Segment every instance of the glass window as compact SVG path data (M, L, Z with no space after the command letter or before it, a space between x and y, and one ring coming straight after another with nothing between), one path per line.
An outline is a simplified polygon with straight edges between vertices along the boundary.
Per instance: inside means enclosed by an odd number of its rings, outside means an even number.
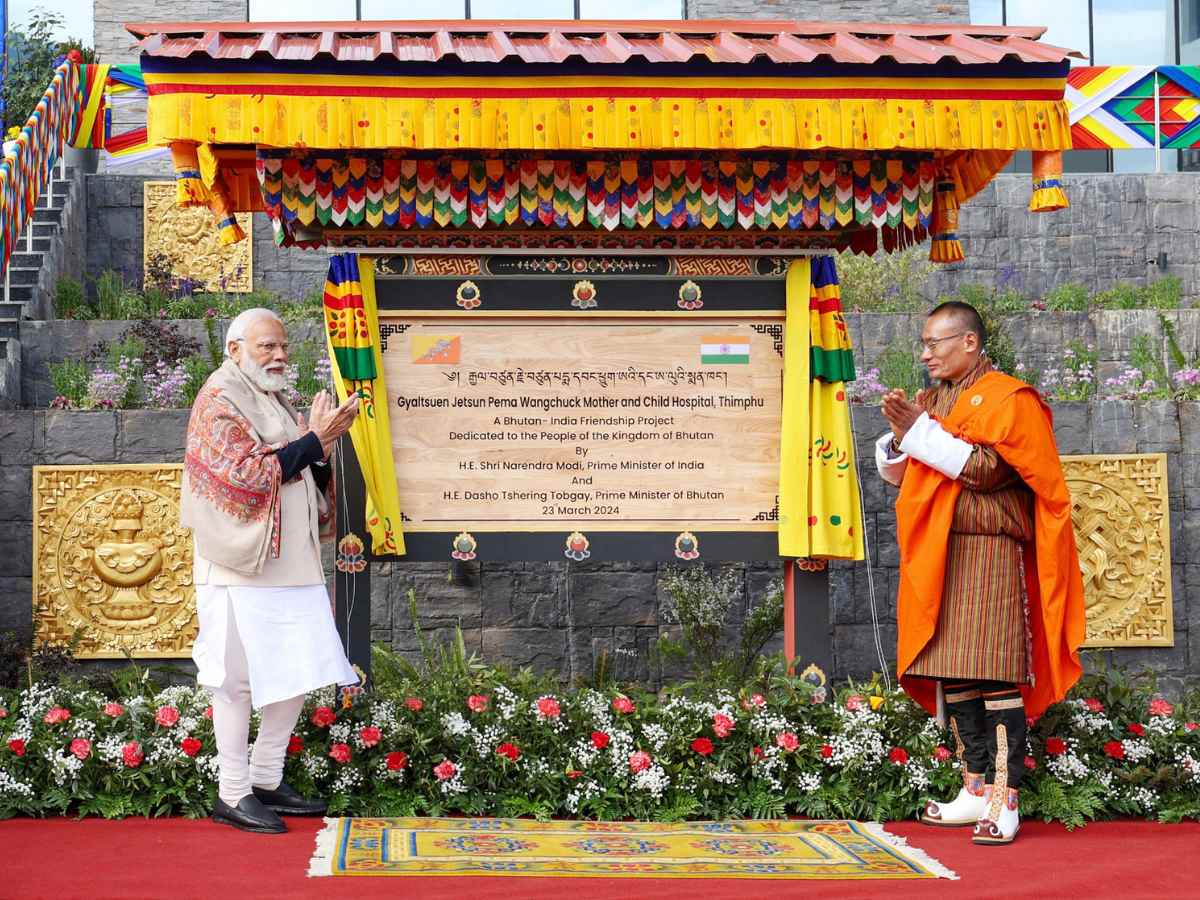
M1041 40L1049 44L1078 51L1090 58L1091 54L1088 29L1089 17L1087 0L1057 0L1051 4L1043 0L1007 0L1007 25L1045 25L1047 29ZM1073 65L1089 63L1079 60L1072 60Z
M472 19L497 20L512 20L517 12L521 19L561 19L570 20L574 18L574 0L522 0L514 4L513 0L470 0L470 15Z
M1003 25L1003 0L969 0L969 15L971 23L977 25Z
M1093 0L1093 57L1095 65L1154 65L1174 62L1174 56L1173 0Z
M1118 173L1155 173L1155 151L1151 149L1135 149L1119 150L1112 151L1113 161L1112 171ZM1173 172L1178 170L1178 152L1174 150L1161 150L1161 172Z
M364 21L414 20L433 19L457 19L466 17L464 0L407 0L361 0L361 16Z
M1200 0L1179 0L1180 20L1180 64L1193 65L1200 64Z
M683 17L682 0L580 0L580 16L584 19L678 20Z
M355 0L293 0L287 3L281 3L276 0L249 0L248 19L254 22L290 21L353 21L357 18Z

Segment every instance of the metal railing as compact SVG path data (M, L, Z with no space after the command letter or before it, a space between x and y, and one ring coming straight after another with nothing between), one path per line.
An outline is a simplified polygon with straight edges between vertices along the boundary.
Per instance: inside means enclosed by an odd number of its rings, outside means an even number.
M9 263L12 254L20 249L31 252L33 248L33 228L29 227L41 195L51 181L55 165L65 175L63 151L75 134L82 108L82 96L79 67L70 63L64 63L55 70L53 79L19 134L14 140L5 142L3 158L0 162L0 264L4 272L4 302L10 299ZM18 246L23 234L25 238L24 249Z

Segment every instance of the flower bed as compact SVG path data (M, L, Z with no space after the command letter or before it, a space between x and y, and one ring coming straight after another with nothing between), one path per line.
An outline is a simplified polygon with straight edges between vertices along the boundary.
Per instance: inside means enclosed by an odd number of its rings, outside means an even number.
M558 815L611 820L629 818L666 820L797 815L887 820L911 816L927 795L951 797L960 780L949 736L901 693L849 683L828 697L821 683L768 671L754 688L690 696L674 689L656 695L606 688L565 689L532 675L488 669L471 659L419 676L382 652L376 658L382 681L373 691L337 696L332 689L310 696L289 746L286 777L296 788L330 797L330 812L365 815ZM143 678L122 678L122 695L114 697L81 683L36 683L21 691L0 691L0 816L64 814L205 816L215 795L216 761L208 693L187 685L155 689ZM1118 673L1086 678L1073 698L1052 708L1031 730L1021 811L1076 825L1093 818L1138 814L1172 821L1200 816L1200 699L1195 694L1173 705L1153 694L1153 683L1131 685Z

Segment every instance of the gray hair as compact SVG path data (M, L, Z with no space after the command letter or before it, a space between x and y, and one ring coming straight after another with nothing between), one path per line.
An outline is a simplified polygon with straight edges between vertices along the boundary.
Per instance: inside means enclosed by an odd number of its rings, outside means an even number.
M283 325L283 320L272 310L260 307L245 310L235 317L230 324L227 330L224 343L224 353L225 357L230 357L229 343L243 341L249 328L253 323L262 319L272 319Z

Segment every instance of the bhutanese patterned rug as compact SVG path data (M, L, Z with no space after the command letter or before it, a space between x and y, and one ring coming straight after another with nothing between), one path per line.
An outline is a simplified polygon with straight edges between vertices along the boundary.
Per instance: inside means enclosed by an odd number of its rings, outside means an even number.
M330 818L319 835L308 875L429 875L793 879L912 879L957 878L953 872L877 824L848 821L755 821L678 823L554 821L448 818Z

